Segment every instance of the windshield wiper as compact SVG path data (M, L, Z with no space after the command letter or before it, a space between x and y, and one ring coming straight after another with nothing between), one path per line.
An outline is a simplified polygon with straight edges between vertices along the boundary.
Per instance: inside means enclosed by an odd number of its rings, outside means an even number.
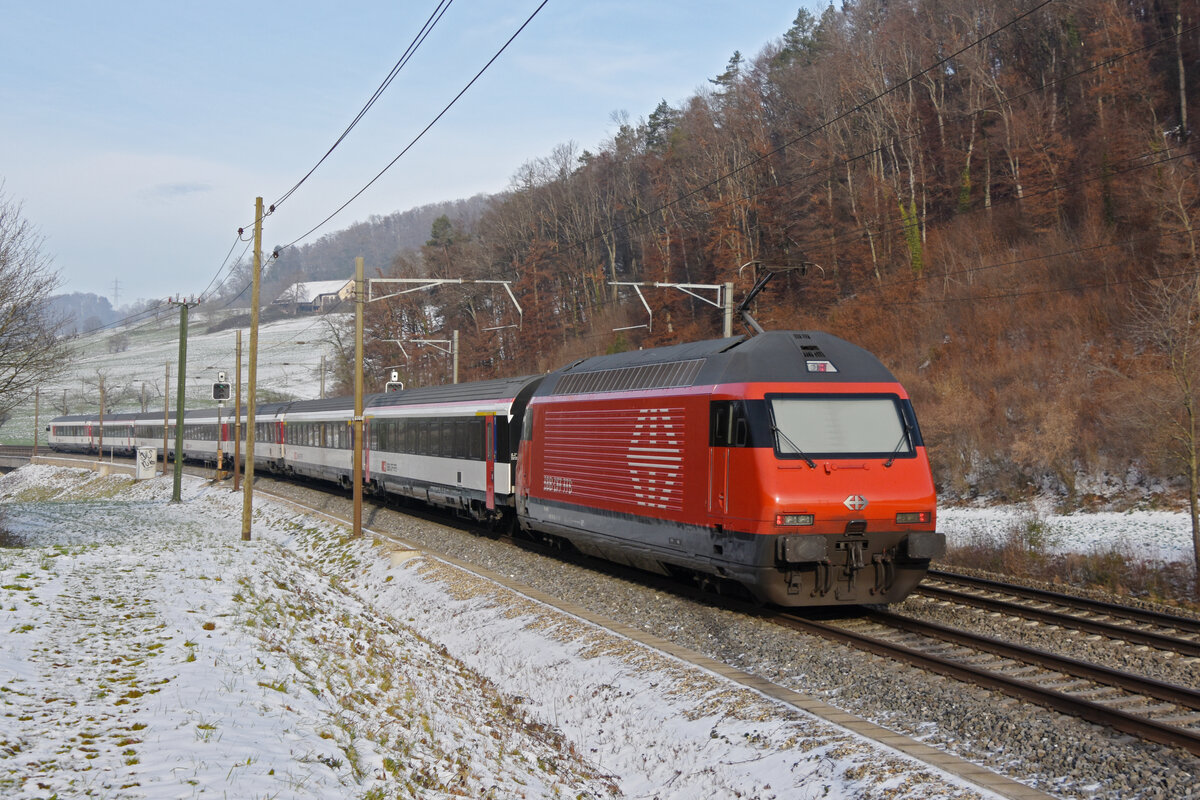
M888 459L884 462L883 467L886 468L890 468L894 462L897 455L908 440L908 428L906 427L902 432L900 439Z
M778 426L772 425L773 432L795 451L805 462L811 469L816 469L816 465L814 461L786 435Z

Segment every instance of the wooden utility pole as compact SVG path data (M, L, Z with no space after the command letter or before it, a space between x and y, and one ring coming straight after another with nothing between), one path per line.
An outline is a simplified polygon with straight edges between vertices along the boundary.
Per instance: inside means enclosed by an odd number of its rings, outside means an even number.
M354 379L355 399L354 417L352 422L353 438L353 535L359 538L362 534L362 513L364 432L363 417L363 322L365 298L364 287L364 257L357 257L355 261L355 375Z
M246 452L246 460L242 525L242 540L247 541L251 540L251 530L253 495L255 426L255 405L261 270L261 254L263 203L262 197L257 197L255 204L255 217L253 267L251 309L251 326L249 347Z
M241 426L241 382L242 360L242 332L240 328L236 331L236 357L235 390L235 420L234 424L235 428L234 437L235 446L233 470L233 491L237 492L240 488Z
M32 456L36 458L39 444L39 432L40 424L39 420L40 400L40 387L35 387L35 413L34 440Z

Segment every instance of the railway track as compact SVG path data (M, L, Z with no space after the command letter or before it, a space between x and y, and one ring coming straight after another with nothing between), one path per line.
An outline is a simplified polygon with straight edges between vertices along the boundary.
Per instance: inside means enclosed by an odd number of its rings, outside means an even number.
M1196 687L1145 677L1136 673L906 616L888 611L871 610L856 619L839 622L824 622L787 613L770 617L777 624L836 641L1037 704L1158 743L1181 748L1200 756L1200 691ZM994 615L1015 617L1111 640L1114 650L1129 645L1178 654L1192 660L1200 658L1200 620L933 570L915 593L935 601L972 607Z
M1200 620L1016 585L940 571L931 571L915 593L937 600L975 607L990 612L1014 616L1176 653L1200 659Z
M1194 689L1144 678L1133 674L882 611L870 611L860 618L840 623L823 622L787 613L767 617L777 624L848 645L1037 704L1158 743L1181 748L1200 756L1200 692Z
M1145 677L1138 674L880 610L862 608L862 614L839 622L823 621L799 613L766 611L760 606L734 597L721 596L676 580L570 552L538 542L501 536L513 545L679 595L722 606L776 624L826 638L995 691L1151 741L1200 755L1200 689ZM1116 605L1084 600L1068 606L1065 602L1076 598L935 571L937 582L957 582L972 605L1092 634L1167 650L1189 657L1200 645L1192 636L1200 630L1196 621ZM1017 605L974 597L973 591L1016 598ZM1036 606L1056 603L1064 610L1056 615ZM494 535L470 525L463 526L483 535ZM1130 628L1152 624L1154 631Z

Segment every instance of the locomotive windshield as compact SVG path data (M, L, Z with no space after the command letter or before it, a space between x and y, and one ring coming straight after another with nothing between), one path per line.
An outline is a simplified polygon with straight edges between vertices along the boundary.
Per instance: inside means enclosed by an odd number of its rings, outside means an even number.
M776 450L778 457L807 460L820 457L860 457L903 458L915 455L915 425L911 423L899 398L889 395L795 395L768 397Z

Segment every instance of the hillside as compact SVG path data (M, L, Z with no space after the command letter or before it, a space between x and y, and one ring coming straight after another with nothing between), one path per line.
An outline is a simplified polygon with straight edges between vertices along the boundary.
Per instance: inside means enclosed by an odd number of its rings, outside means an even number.
M341 279L352 273L355 257L362 257L374 275L374 269L389 270L398 257L418 253L429 238L434 221L443 215L462 227L473 227L492 201L490 196L478 195L470 198L436 203L386 215L377 215L321 237L313 242L283 249L264 275L263 298L274 298L294 282Z
M768 266L784 270L751 311L766 328L826 329L876 352L914 394L941 491L950 496L1015 498L1048 491L1071 503L1103 503L1130 490L1136 495L1166 483L1200 485L1200 434L1188 414L1200 401L1200 335L1187 322L1200 314L1200 167L1191 126L1200 78L1200 0L1171 5L1103 0L1033 4L991 0L882 2L870 0L798 15L794 27L751 59L737 52L704 90L674 106L665 102L591 152L567 143L528 163L472 229L446 231L408 272L510 281L523 315L496 289L466 286L382 303L371 309L371 341L461 331L464 378L497 377L515 370L547 369L600 352L719 336L721 312L678 289L645 289L652 317L632 290L610 285L629 281L714 285L733 280L739 300ZM440 364L414 364L411 380L435 380Z
M179 339L178 314L170 314L149 322L84 335L76 340L75 355L55 380L41 386L41 428L55 415L95 412L99 406L99 378L103 374L109 411L141 411L144 394L146 409L162 414L165 365L170 364L170 409L174 413ZM328 323L338 321L338 315L291 318L261 325L259 339L258 381L260 402L277 399L308 399L320 396L320 371L322 354L331 360L335 349L327 342ZM221 314L193 314L189 326L187 357L187 408L212 405L211 385L224 370L232 383L236 360L236 330L205 331L210 327L218 329ZM0 428L0 444L29 444L33 441L34 405L31 401L15 409L11 419ZM247 372L249 341L248 331L243 332L243 381ZM124 349L115 352L114 340L123 341Z

